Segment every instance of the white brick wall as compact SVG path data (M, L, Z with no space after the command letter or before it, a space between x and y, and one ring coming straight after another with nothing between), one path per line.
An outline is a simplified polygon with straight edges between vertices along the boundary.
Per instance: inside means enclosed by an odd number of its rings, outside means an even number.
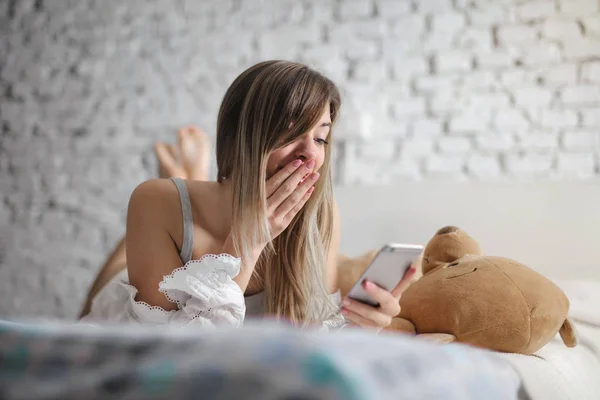
M308 63L337 81L343 94L342 117L336 131L336 180L337 184L397 184L403 180L492 180L531 179L600 180L600 2L596 0L455 1L451 0L306 0L300 1L250 0L106 1L21 0L0 2L0 233L6 224L13 235L0 239L0 313L73 315L92 274L123 230L123 217L129 195L137 183L156 174L151 148L155 140L168 140L179 125L194 122L214 134L218 105L230 81L249 65L267 58L288 58ZM70 272L59 293L47 284L57 267ZM49 301L35 305L18 299L23 287L38 293ZM26 266L39 274L19 275L6 266ZM16 250L2 255L2 247Z

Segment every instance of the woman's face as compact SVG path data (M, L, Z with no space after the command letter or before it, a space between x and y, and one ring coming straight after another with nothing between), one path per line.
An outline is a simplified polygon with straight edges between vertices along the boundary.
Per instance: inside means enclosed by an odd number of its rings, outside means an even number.
M285 146L274 151L270 156L267 163L267 179L274 175L278 171L294 160L299 159L305 162L311 160L315 161L314 171L318 171L323 164L325 157L325 147L328 145L327 140L331 126L330 109L329 102L325 107L319 121L306 133L295 141Z

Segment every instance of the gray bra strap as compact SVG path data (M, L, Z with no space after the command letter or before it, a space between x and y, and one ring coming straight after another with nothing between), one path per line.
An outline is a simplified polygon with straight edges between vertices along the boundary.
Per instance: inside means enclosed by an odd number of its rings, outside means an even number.
M182 179L173 177L171 179L175 184L179 192L181 202L183 221L183 237L180 255L181 260L184 264L190 261L192 257L194 230L193 218L190 199L186 184Z

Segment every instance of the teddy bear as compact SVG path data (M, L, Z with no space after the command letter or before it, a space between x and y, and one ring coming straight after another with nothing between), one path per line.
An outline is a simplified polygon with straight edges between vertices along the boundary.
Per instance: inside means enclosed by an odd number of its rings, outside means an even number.
M550 280L527 266L509 258L484 255L478 242L463 230L453 226L447 226L438 230L425 247L419 261L422 276L412 282L400 299L401 310L386 330L414 335L441 343L457 342L506 353L533 354L559 333L566 347L574 347L577 343L577 336L573 326L568 318L569 300L562 290ZM371 251L358 258L345 258L341 260L339 284L344 296L378 252Z

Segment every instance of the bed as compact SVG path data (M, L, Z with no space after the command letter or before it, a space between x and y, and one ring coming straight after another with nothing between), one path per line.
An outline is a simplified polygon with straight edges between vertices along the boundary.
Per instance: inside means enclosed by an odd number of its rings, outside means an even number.
M170 327L110 326L96 327L71 321L25 320L0 321L0 399L193 399L445 399L600 399L600 247L597 242L600 237L600 186L591 184L426 184L409 183L396 187L337 187L336 192L342 219L342 252L354 256L387 242L425 243L440 226L451 224L464 228L481 242L486 253L512 257L529 265L558 282L571 299L571 313L580 337L580 345L570 350L555 339L533 356L498 353L457 344L439 345L410 337L350 329L330 333L314 329L302 331L264 321L248 320L244 327L201 330Z

